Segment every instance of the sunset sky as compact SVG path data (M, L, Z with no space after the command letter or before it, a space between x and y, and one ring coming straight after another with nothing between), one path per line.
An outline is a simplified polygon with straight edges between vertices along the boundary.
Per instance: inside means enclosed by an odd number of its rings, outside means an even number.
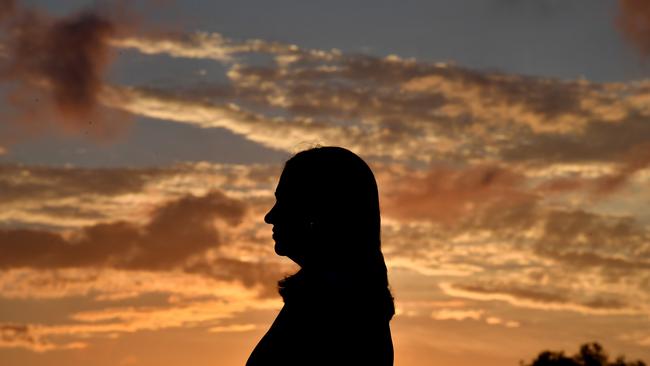
M344 146L367 160L378 180L382 213L382 244L398 312L391 324L397 365L515 366L545 349L575 351L582 342L600 341L611 354L650 361L650 7L647 0L524 0L320 1L260 0L20 1L0 0L0 365L180 366L241 366L282 306L275 283L298 267L274 253L270 226L264 223L284 161L294 153L317 144Z

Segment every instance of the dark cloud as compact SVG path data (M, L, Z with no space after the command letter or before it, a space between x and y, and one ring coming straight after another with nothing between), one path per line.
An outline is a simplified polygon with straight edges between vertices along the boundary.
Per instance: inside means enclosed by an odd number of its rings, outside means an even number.
M636 114L629 117L618 123L613 123L598 121L588 124L582 133L575 135L568 135L554 134L540 135L530 139L525 139L504 149L502 153L503 159L510 162L526 161L549 162L596 162L601 161L614 162L632 146L646 143L650 134L650 118Z
M548 285L543 287L526 285L520 283L500 281L484 281L471 283L448 285L443 286L447 292L453 295L480 300L501 300L509 302L513 305L518 306L552 310L570 310L588 314L599 314L634 313L639 311L638 307L625 301L626 299L609 296L605 297L600 295L584 294L578 294L568 286L558 286Z
M508 168L494 164L487 164L464 167L457 167L439 164L431 167L424 176L415 174L407 174L391 181L389 186L384 189L382 206L386 209L385 213L390 216L408 220L425 220L448 224L454 224L470 215L475 215L484 209L499 207L504 209L536 200L536 195L524 191L525 176Z
M648 285L650 275L650 231L633 216L610 215L578 209L563 209L546 207L539 195L527 192L517 179L488 178L495 172L482 168L451 171L437 179L430 179L427 183L432 191L427 194L423 178L403 180L414 184L409 188L405 182L402 191L412 199L404 200L406 206L391 213L396 207L384 205L385 214L402 222L399 228L384 231L389 257L399 263L413 263L416 271L458 271L470 277L453 285L464 293L450 295L486 300L504 300L519 306L560 309L603 314L647 311L635 305L649 296ZM645 158L630 159L628 164L610 176L624 175L645 164ZM426 221L435 225L413 226L413 219ZM460 212L462 213L452 225L443 225ZM481 189L482 183L492 181L494 187ZM519 195L525 199L510 200Z
M242 245L243 250L259 253L260 238L247 231L228 237L237 243L226 243L218 229L220 223L233 228L241 224L249 214L263 217L259 206L269 207L273 204L264 199L261 204L254 199L248 203L229 197L219 191L213 190L201 196L188 195L168 201L152 211L147 222L143 224L124 221L103 222L81 228L64 234L47 229L39 229L37 225L27 225L24 229L13 225L0 226L0 270L27 268L39 270L53 270L69 268L111 268L125 270L148 270L157 271L178 270L221 280L242 282L245 286L259 288L261 296L272 296L276 294L276 282L289 271L285 263L246 261L221 255L215 256L204 256L206 251L226 245ZM141 170L99 171L100 178L85 180L84 175L94 170L71 170L70 176L66 177L71 185L82 185L69 191L73 197L75 190L88 194L131 193L149 179L148 172ZM103 219L102 213L64 205L54 206L45 204L34 210L39 214L55 214L70 217L94 215ZM266 180L266 168L246 169L230 177L224 177L229 184L252 184L256 181L248 181L250 174L257 175L262 174L258 178ZM56 182L55 176L65 177L65 169L52 168L45 171L33 169L45 175L38 180L49 177L49 183ZM122 181L123 185L107 189L104 184L109 184L114 173L118 184L122 175L133 178ZM33 199L26 190L21 190L24 197L8 196L19 200ZM58 197L66 197L67 190L54 193ZM44 194L41 199L53 198L52 193ZM36 195L41 190L34 189ZM40 188L47 190L49 185ZM269 244L267 239L262 244Z
M184 271L188 273L194 273L218 279L236 279L246 286L251 287L259 287L261 291L259 296L269 297L273 297L277 296L277 281L287 275L290 267L273 262L248 262L230 258L216 258L212 260L196 262L185 267Z
M1 21L10 16L13 15L16 9L16 4L15 0L0 0L0 21Z
M179 164L165 167L135 168L124 167L118 168L91 168L68 166L45 166L8 163L0 164L0 203L5 204L15 202L39 201L44 203L48 200L89 196L101 196L108 197L126 194L142 193L148 184L155 184L170 178L180 177L193 184L210 183L212 187L217 186L225 190L269 189L275 185L282 169L280 164L267 165L263 164L241 165L226 165L201 163L195 164ZM184 191L181 186L177 191Z
M265 105L273 104L277 97L282 97L282 107L297 116L317 118L365 119L381 125L386 121L397 120L422 132L423 125L416 128L416 120L440 127L446 134L452 131L470 133L470 125L486 123L496 127L502 121L485 121L478 110L492 106L506 106L528 113L535 121L530 125L534 130L549 131L561 129L556 117L564 115L589 115L590 111L581 107L581 98L592 86L586 86L577 81L571 82L473 70L453 65L442 65L395 59L387 59L365 55L345 55L330 63L331 68L323 67L323 60L301 60L285 68L236 65L231 75L240 97ZM466 123L454 115L448 115L444 107L462 109ZM478 108L468 108L469 104L464 105L464 97L458 94L459 89L475 96L470 102ZM264 81L264 87L259 89L259 81ZM412 138L418 137L416 133L408 135ZM512 121L524 125L526 121Z
M650 4L644 0L618 0L619 12L616 21L616 25L626 40L636 47L642 56L647 57L650 52Z
M539 201L531 201L511 207L491 207L469 218L456 228L455 233L470 232L477 230L489 230L497 237L512 242L521 242L520 248L530 249L539 256L551 257L561 263L570 266L580 267L597 266L611 264L613 268L619 267L619 263L629 263L631 268L643 267L650 258L650 234L644 225L632 216L620 216L591 212L580 209L556 209L543 207ZM575 261L570 260L570 256L562 257L569 253L586 254L580 261L578 256L574 257ZM534 229L534 233L525 240L525 234ZM616 260L600 260L608 257ZM634 261L639 265L631 265ZM595 261L588 261L589 257ZM530 247L523 245L529 243Z
M583 191L588 193L592 199L597 199L602 198L612 194L623 188L637 172L650 166L650 144L644 141L635 145L629 146L624 150L612 156L612 160L618 162L612 172L600 175L596 177L584 177L580 175L566 176L548 179L537 185L535 189L542 194L549 194L576 191Z
M99 99L104 85L104 76L113 57L113 52L109 45L110 39L118 34L125 25L98 11L89 10L67 17L55 18L35 10L4 3L0 8L13 10L4 12L3 33L4 58L1 67L1 80L11 85L6 103L14 108L14 114L2 116L17 124L14 128L25 134L33 133L55 127L69 133L88 134L99 138L113 135L123 127L125 115L108 111L100 107Z
M0 338L5 342L13 340L17 338L25 341L29 343L34 343L34 338L28 334L28 328L26 325L8 324L4 324L0 326Z
M650 276L650 233L644 225L631 216L611 216L589 212L579 209L570 210L548 209L536 204L507 209L493 209L471 218L455 231L456 234L490 231L492 240L504 251L520 252L527 258L526 263L508 270L509 276L525 277L526 269L539 268L545 281L539 278L533 280L538 286L547 287L551 280L558 284L585 282L587 277L592 284L588 289L578 286L568 295L579 299L582 291L591 293L595 296L604 296L617 295L623 297L630 295L625 290L617 291L603 285L607 283L625 284L624 288L636 288L636 295L643 299L650 294L643 284ZM499 272L491 274L498 277L507 275ZM481 267L489 268L489 262ZM491 277L485 272L484 278ZM600 282L593 284L594 279Z
M0 347L22 347L34 350L35 351L42 351L48 349L48 345L44 344L41 339L33 333L28 325L18 324L0 324Z
M12 202L24 200L49 200L68 197L78 197L84 195L110 196L140 192L146 183L156 178L177 173L178 169L170 168L163 169L159 168L133 169L129 168L90 168L68 167L27 166L16 164L0 164L0 203L6 204Z
M596 194L606 194L611 193L621 188L634 174L643 169L647 168L650 164L650 143L644 142L639 144L632 146L623 154L619 154L621 157L617 159L620 163L618 168L614 173L600 177L596 179Z
M455 285L456 288L471 292L484 294L499 293L512 295L518 298L532 300L544 303L561 302L563 303L568 301L568 296L555 291L551 291L535 288L527 288L517 284L512 284L486 283L484 284L475 284Z
M189 195L170 202L154 210L148 223L141 225L123 221L96 224L85 228L69 236L51 232L23 229L0 229L0 267L5 269L25 267L46 269L74 267L100 267L105 266L113 268L163 270L181 266L190 257L222 244L214 220L221 220L230 225L237 225L243 218L247 207L240 201L232 199L217 191L213 191L201 197Z
M50 204L46 203L37 207L25 209L26 214L39 215L44 215L49 217L53 217L69 219L87 219L95 221L101 221L110 220L110 215L98 208L87 208L72 204ZM32 223L32 227L37 226Z
M627 272L636 272L640 270L650 270L650 235L644 227L632 217L609 217L580 210L568 211L553 210L544 217L543 224L543 234L536 242L534 249L537 254L553 259L569 267L576 269L582 268L597 267L607 271L619 272L623 269Z
M61 342L57 343L49 341L46 335L42 334L43 327L38 325L32 325L8 323L0 324L0 348L6 347L10 348L21 347L36 352L44 352L58 349L62 350L67 349L76 349L85 348L87 344L80 342L73 342L69 343Z

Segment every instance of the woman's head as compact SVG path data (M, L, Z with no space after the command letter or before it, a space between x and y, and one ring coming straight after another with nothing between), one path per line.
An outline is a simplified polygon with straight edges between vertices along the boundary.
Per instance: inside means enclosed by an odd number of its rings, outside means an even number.
M324 264L331 266L350 264L358 265L360 261L380 255L380 216L377 185L372 171L362 159L347 149L336 147L319 147L300 152L287 161L276 190L276 203L265 217L265 221L273 226L276 253L289 257L302 266Z
M305 269L331 271L342 275L343 283L338 284L340 293L357 299L351 302L359 305L372 303L364 312L375 312L389 320L394 314L393 298L388 287L387 269L381 251L380 228L380 214L377 185L372 171L362 159L350 151L339 147L317 147L298 153L286 162L276 190L276 203L265 217L265 222L273 225L276 254L289 257ZM301 281L297 274L280 281L280 293L285 301L302 286L291 285Z

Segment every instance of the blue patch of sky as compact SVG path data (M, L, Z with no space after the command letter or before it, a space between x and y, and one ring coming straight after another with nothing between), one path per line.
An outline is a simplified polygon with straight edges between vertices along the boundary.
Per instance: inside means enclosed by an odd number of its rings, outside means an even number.
M125 49L118 52L115 61L112 65L107 79L112 83L120 85L137 86L171 87L201 83L227 84L228 80L226 74L228 66L215 60L174 58L166 55L145 55L131 49Z
M235 2L218 2L203 0L185 0L181 2L166 2L138 1L130 3L149 24L168 25L170 29L218 32L232 38L241 40L257 38L295 44L303 47L323 49L338 48L348 52L362 52L382 56L393 54L435 62L452 61L471 68L500 70L507 72L572 79L583 77L593 81L622 81L644 78L650 75L650 66L644 64L631 46L623 41L615 26L617 1L566 0L399 0L332 0L319 2L295 0L242 0ZM95 4L107 3L100 1L31 1L26 2L47 8L58 15ZM155 67L149 71L155 73Z
M67 137L50 134L28 140L12 146L7 154L0 156L0 162L20 162L25 164L62 166L67 165L83 167L132 167L165 166L176 163L204 161L218 163L246 164L253 163L281 163L289 156L285 152L267 148L220 128L207 129L147 118L138 118L129 131L115 141L98 143L81 137Z
M258 38L296 44L303 47L325 49L338 48L348 52L362 52L382 56L393 54L436 62L452 61L472 68L501 70L507 72L572 79L583 76L592 81L630 80L650 76L650 68L642 64L633 49L623 42L615 27L617 6L615 1L597 2L590 0L559 1L555 0L492 0L396 1L374 0L311 2L291 0L268 1L250 0L226 3L189 0L184 2L182 11L192 15L184 26L186 30L214 31L236 39Z

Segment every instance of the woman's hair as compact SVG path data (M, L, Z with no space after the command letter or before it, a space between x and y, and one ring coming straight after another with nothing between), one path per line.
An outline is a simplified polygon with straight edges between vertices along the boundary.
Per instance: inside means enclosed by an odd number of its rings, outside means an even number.
M345 274L344 280L347 286L354 287L354 292L365 301L371 301L373 309L379 309L389 320L394 314L394 304L388 283L387 270L381 248L381 224L378 189L374 175L368 165L358 156L349 150L339 147L324 146L312 148L296 154L286 162L282 177L292 190L291 194L304 200L310 208L309 214L316 224L323 228L320 248L316 248L318 256L328 261L328 265L335 267ZM279 282L280 293L285 299L294 279L290 277Z

